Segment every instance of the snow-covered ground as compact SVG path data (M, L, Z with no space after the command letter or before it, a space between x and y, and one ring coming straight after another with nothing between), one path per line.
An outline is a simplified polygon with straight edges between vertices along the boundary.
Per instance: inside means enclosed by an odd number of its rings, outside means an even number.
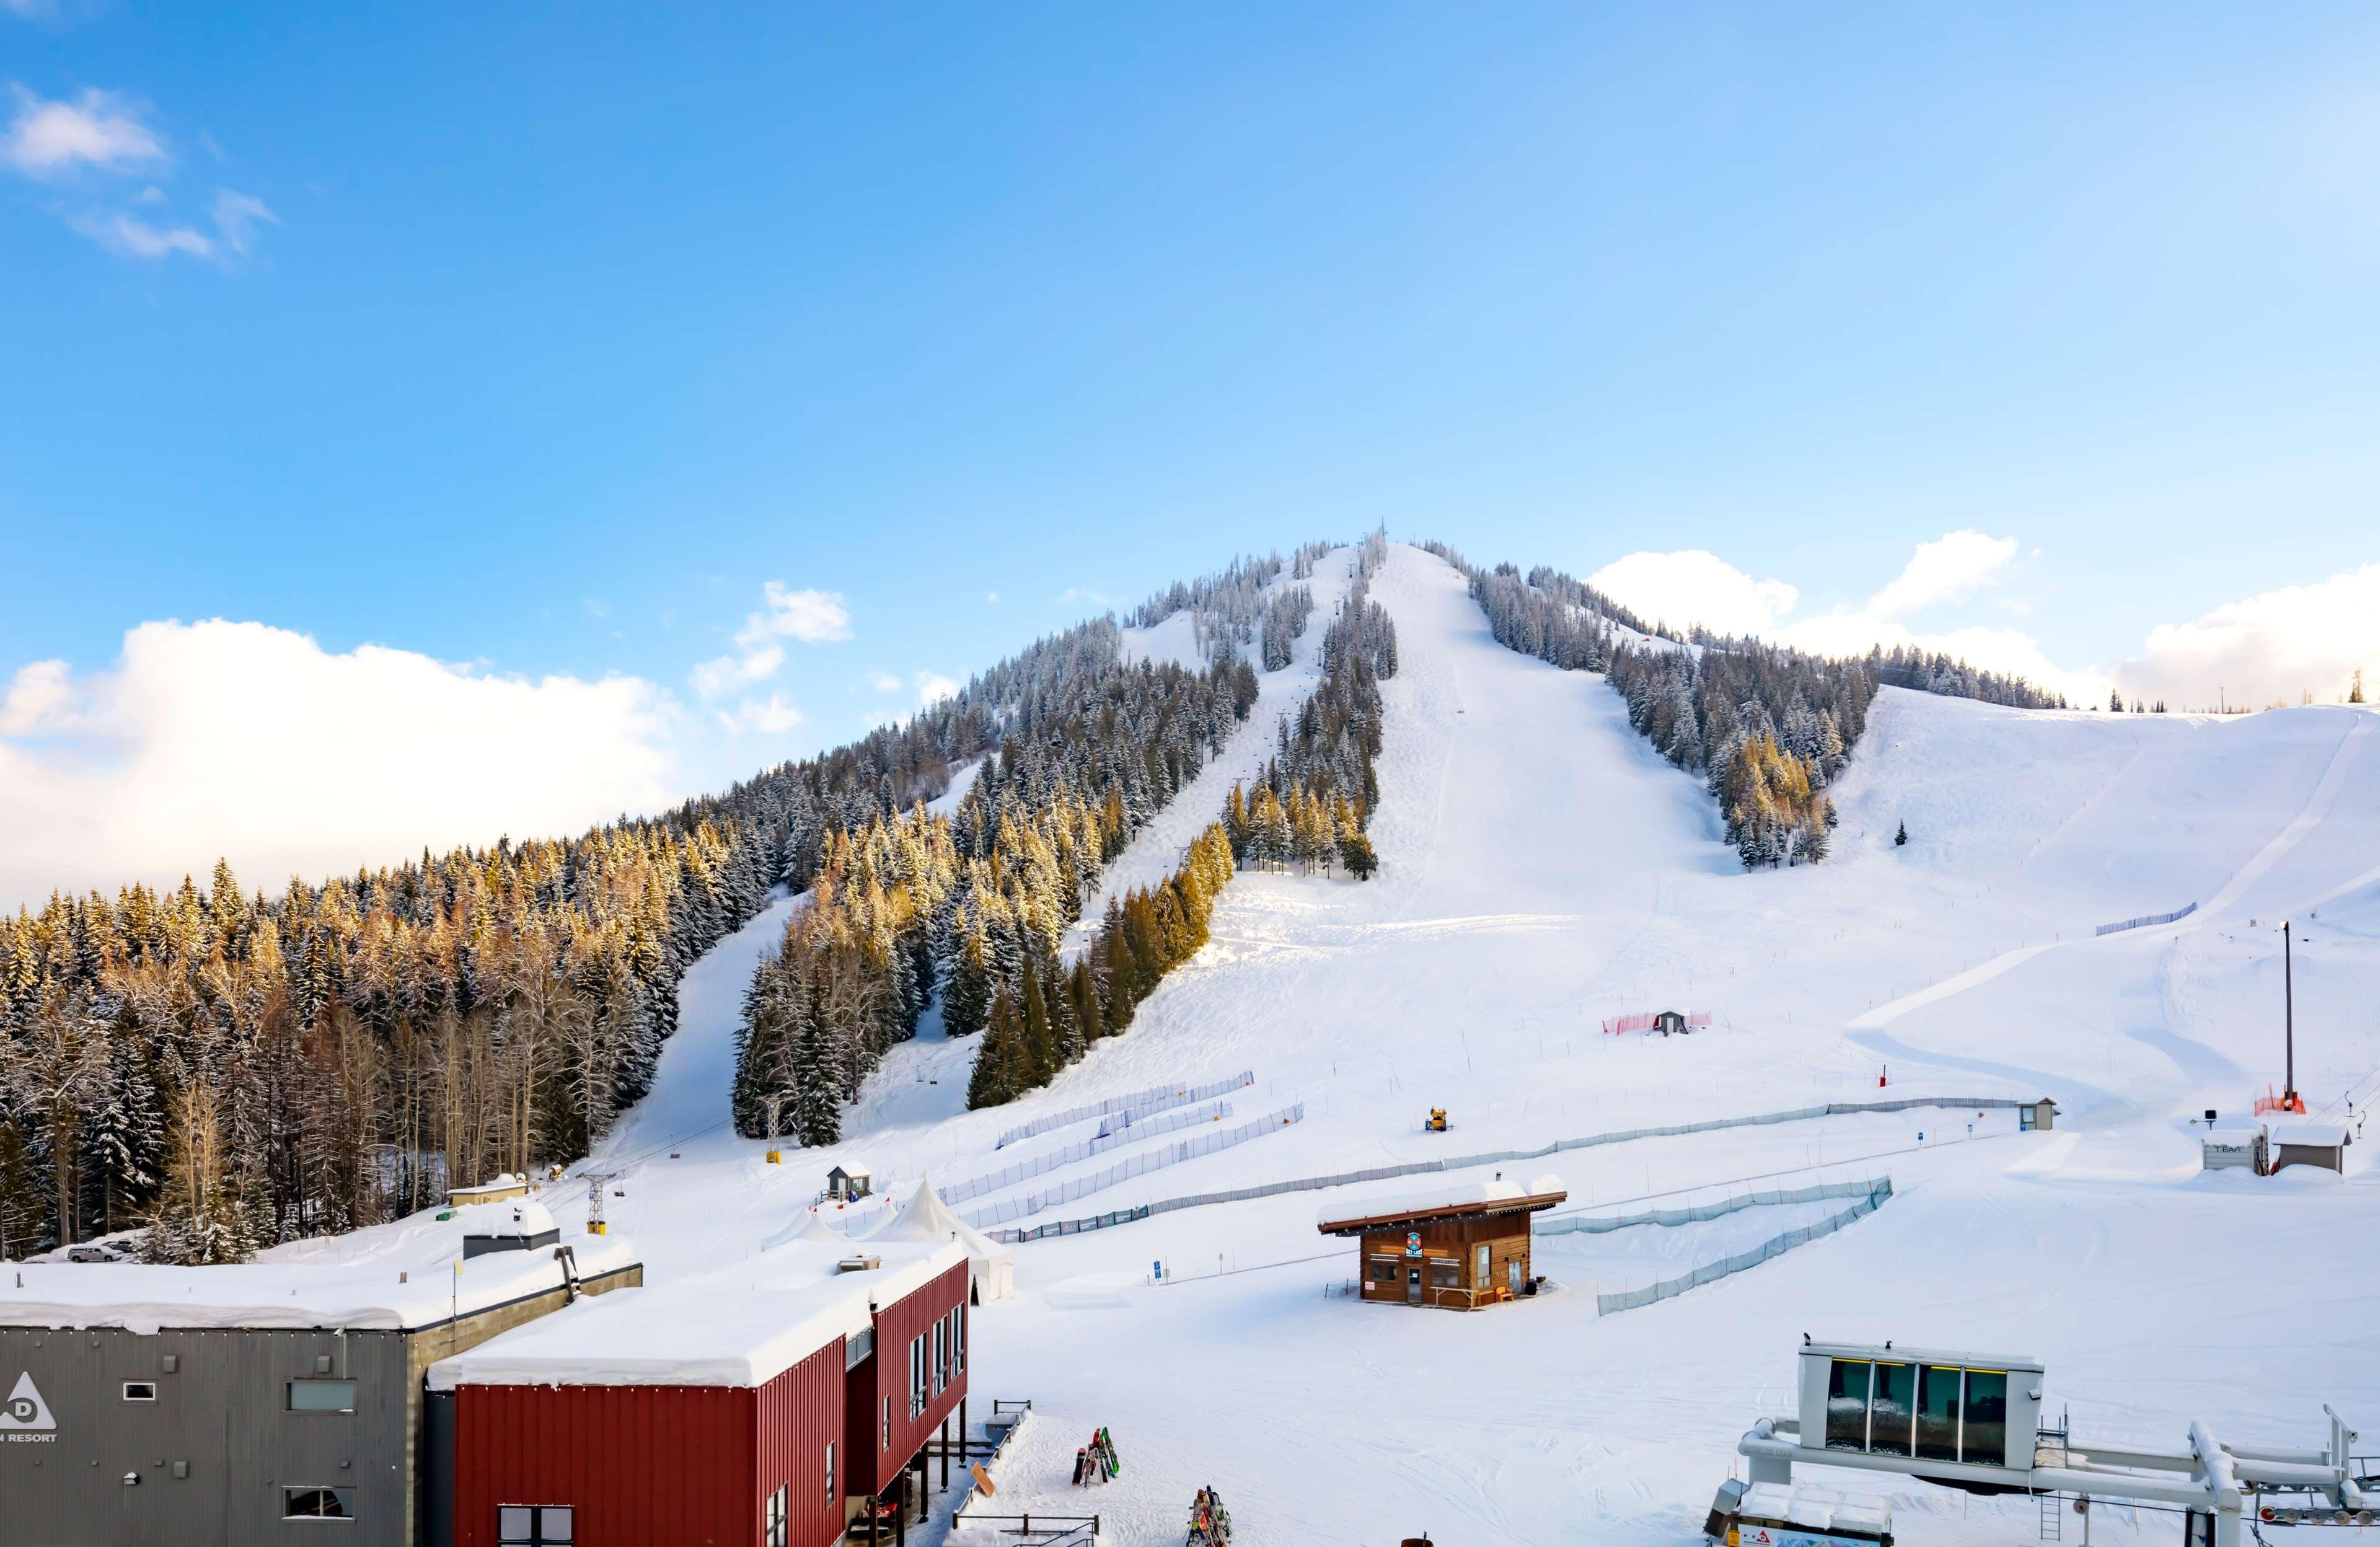
M750 1256L796 1217L837 1159L864 1155L880 1178L966 1177L1090 1136L1089 1123L994 1150L999 1132L1037 1115L1128 1092L1257 1071L1231 1123L1302 1100L1305 1121L1038 1215L1069 1218L1169 1197L1630 1128L1884 1097L2055 1096L2058 1131L2019 1134L2008 1113L1927 1107L1616 1143L1520 1167L1563 1176L1577 1211L1888 1175L1896 1195L1876 1214L1755 1270L1645 1309L1597 1318L1593 1289L1677 1273L1840 1209L1840 1202L1752 1209L1697 1225L1548 1237L1552 1293L1473 1316L1359 1304L1324 1292L1354 1273L1351 1244L1317 1234L1316 1212L1365 1188L1196 1208L1018 1249L1018 1298L977 1313L977 1398L1031 1397L1038 1419L997 1469L1002 1510L1101 1513L1113 1547L1176 1541L1194 1489L1218 1486L1247 1543L1689 1541L1753 1419L1787 1409L1800 1334L2034 1354L2047 1361L2050 1411L2070 1406L2078 1440L2173 1447L2196 1416L2240 1443L2316 1443L2323 1402L2380 1425L2380 1130L2350 1151L2350 1175L2200 1175L2191 1116L2240 1110L2280 1077L2280 917L2295 919L2299 1083L2315 1104L2380 1096L2380 752L2367 712L2301 709L2231 719L2022 712L1887 689L1836 795L1843 823L1827 866L1743 875L1700 788L1651 754L1598 676L1561 672L1498 647L1451 568L1399 546L1373 588L1396 618L1402 672L1390 683L1374 882L1243 874L1218 904L1211 944L1145 1005L1133 1029L1014 1106L965 1113L968 1044L921 1037L872 1078L843 1145L771 1164L723 1125L736 1001L794 902L781 902L695 968L656 1090L602 1148L613 1229L640 1248L655 1284ZM1896 1528L1911 1547L2029 1539L2034 1508L1911 1486ZM1184 795L1111 874L1155 876L1220 798ZM1269 737L1273 700L1306 675L1346 565L1336 554L1317 577L1317 619L1243 738ZM1602 1017L1669 1007L1714 1011L1717 1028L1682 1038L1601 1035ZM1074 1449L1103 1424L1117 1436L1123 1475L1096 1491L1069 1488ZM2176 1521L2097 1514L2094 1536L2171 1540ZM2097 939L2095 925L2196 903L2183 922ZM1008 1197L1113 1164L1127 1145L991 1195ZM584 1212L577 1179L544 1191L567 1236ZM1421 1131L1430 1106L1451 1109L1451 1133Z

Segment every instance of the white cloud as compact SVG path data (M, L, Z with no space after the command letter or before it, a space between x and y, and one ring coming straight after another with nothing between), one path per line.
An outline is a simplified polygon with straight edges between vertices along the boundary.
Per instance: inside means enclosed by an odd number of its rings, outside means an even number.
M764 586L764 612L747 615L746 626L737 636L737 643L749 647L771 636L788 637L813 643L844 640L852 637L849 614L842 594L811 589L790 591L781 581L770 580Z
M255 225L261 224L280 224L279 218L261 200L226 189L219 189L212 212L222 247L232 253L245 254L251 249Z
M771 735L783 734L800 725L805 718L796 707L785 701L779 694L771 693L765 701L747 698L740 700L733 713L717 713L716 718L731 736L738 736L747 731Z
M1095 589L1070 586L1061 592L1057 600L1062 603L1087 602L1101 607L1111 607L1116 604L1115 599ZM998 600L995 592L991 600Z
M986 604L998 604L1001 601L1001 593L995 591L986 592Z
M14 674L0 718L0 904L38 901L54 888L110 890L135 878L168 884L226 856L249 883L274 890L293 872L311 879L499 835L565 834L620 813L661 809L677 798L668 738L676 712L664 693L639 678L512 677L378 645L331 654L308 636L256 623L147 623L128 632L115 670L75 678L60 662L37 663Z
M63 659L27 664L14 675L5 698L0 700L0 737L21 737L34 735L61 727L71 714L73 703L70 668Z
M959 691L961 684L953 678L929 671L920 670L915 674L914 681L921 706L929 706L953 696Z
M892 693L900 691L904 685L903 680L897 674L881 671L873 671L866 675L865 684L878 693Z
M1795 587L1777 579L1757 580L1705 550L1688 550L1670 553L1636 552L1607 566L1589 578L1589 583L1650 621L1682 628L1697 624L1723 634L1767 634L1799 600Z
M120 212L110 213L81 213L68 218L70 227L120 256L154 260L178 253L201 259L212 259L219 250L215 239L188 225L156 225Z
M1876 617L1900 617L1935 604L1961 601L1998 582L2001 571L2014 559L2019 546L2017 538L1994 538L1973 529L1964 529L1919 545L1902 573L1870 599L1866 611Z
M2310 584L2281 588L2218 607L2190 623L2159 626L2149 634L2142 654L2117 664L2112 676L2126 695L2162 698L2176 706L2212 704L2219 693L2234 703L2297 702L2301 692L2311 691L2318 702L2342 700L2351 674L2360 667L2367 672L2366 696L2380 697L2380 562Z
M814 644L852 639L849 613L842 594L815 590L791 591L782 581L771 580L763 584L763 610L748 614L735 638L739 652L699 664L690 675L697 694L708 700L737 687L753 685L773 676L784 664L785 652L777 640L789 638Z
M9 87L18 105L5 136L0 138L0 157L24 175L44 179L65 178L87 168L114 174L164 165L171 159L162 140L145 123L139 108L115 93L91 89L73 101L45 100L18 84Z

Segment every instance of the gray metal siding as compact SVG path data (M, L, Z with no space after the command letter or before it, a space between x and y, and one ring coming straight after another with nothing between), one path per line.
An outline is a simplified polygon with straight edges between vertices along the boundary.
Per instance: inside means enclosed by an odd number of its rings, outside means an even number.
M403 1333L165 1330L147 1336L117 1329L55 1330L0 1326L0 1386L30 1372L56 1425L46 1438L20 1431L0 1436L0 1493L6 1496L10 1547L148 1547L152 1544L318 1541L325 1529L355 1547L407 1547L407 1354ZM330 1377L358 1382L354 1414L288 1413L283 1383L317 1375L316 1360L327 1357ZM356 1518L344 1526L281 1519L283 1486L352 1488ZM124 1401L126 1382L155 1382L155 1403Z

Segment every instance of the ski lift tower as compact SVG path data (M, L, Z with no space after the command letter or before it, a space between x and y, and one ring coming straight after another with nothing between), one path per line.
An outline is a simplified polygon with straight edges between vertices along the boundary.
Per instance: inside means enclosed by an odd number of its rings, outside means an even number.
M589 1187L587 1230L589 1235L603 1236L608 1234L604 1210L605 1187L619 1174L589 1172L586 1174Z

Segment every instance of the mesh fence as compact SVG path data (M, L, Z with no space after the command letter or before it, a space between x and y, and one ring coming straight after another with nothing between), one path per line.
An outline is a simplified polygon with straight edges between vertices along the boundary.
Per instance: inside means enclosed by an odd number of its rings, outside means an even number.
M1238 1076L1196 1087L1161 1087L1052 1114L1004 1131L995 1141L995 1149L1071 1124L1117 1114L1144 1115L1204 1101L1253 1084L1253 1071L1245 1071Z
M2196 911L2197 903L2193 902L2178 910L2158 915L2145 916L2112 923L2096 926L2095 934L2101 936L2138 928L2174 922Z
M1301 1102L1234 1128L1212 1131L1132 1155L1113 1166L1019 1197L989 1203L959 1215L964 1222L976 1228L1007 1224L1051 1206L1094 1193L1142 1175L1226 1150L1303 1120L1305 1109Z
M1534 1223L1533 1234L1540 1236L1568 1233L1599 1234L1639 1225L1674 1226L1717 1219L1749 1207L1791 1204L1850 1197L1866 1197L1873 1193L1877 1184L1867 1179L1744 1192L1710 1203L1645 1211L1633 1215L1539 1215Z
M1188 1208L1256 1200L1293 1192L1321 1189L1482 1165L1547 1158L1563 1151L1651 1138L1678 1136L1742 1127L1769 1125L1833 1115L1899 1112L1925 1108L2014 1109L2033 1105L2033 1102L2008 1098L1952 1098L1937 1096L1862 1102L1836 1102L1779 1112L1628 1130L1559 1140L1536 1149L1495 1151L1383 1166L1157 1200L1111 1223ZM1001 1239L1027 1239L1038 1236L1002 1232ZM1080 1229L1103 1227L1086 1221L1071 1222ZM1042 1227L1041 1234L1078 1233Z
M945 1203L957 1204L993 1192L1031 1177L1138 1140L1189 1127L1210 1124L1231 1115L1233 1109L1230 1102L1216 1102L1209 1107L1198 1107L1136 1120L1128 1114L1113 1115L1103 1123L1100 1135L1014 1163L1002 1170L937 1189Z
M1817 1223L1781 1234L1757 1247L1698 1267L1682 1275L1633 1289L1597 1297L1599 1316L1648 1305L1749 1269L1810 1242L1830 1235L1875 1211L1893 1194L1888 1178L1879 1179L1853 1206Z

